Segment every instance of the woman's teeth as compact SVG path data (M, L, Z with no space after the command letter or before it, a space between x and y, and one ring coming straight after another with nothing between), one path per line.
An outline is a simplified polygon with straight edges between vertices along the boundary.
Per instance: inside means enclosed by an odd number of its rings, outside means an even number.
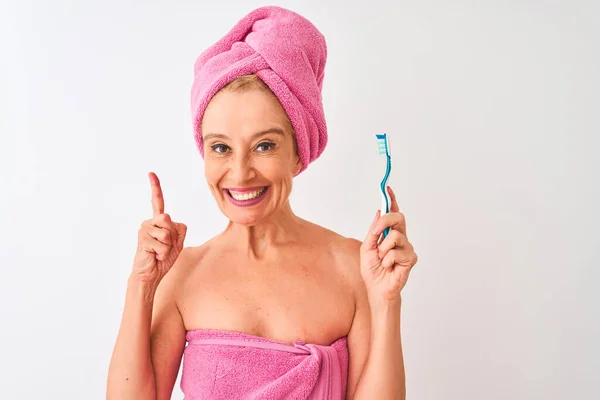
M230 190L229 191L230 195L236 200L241 201L245 201L254 199L261 195L265 190L267 188L263 188L248 192L237 192Z

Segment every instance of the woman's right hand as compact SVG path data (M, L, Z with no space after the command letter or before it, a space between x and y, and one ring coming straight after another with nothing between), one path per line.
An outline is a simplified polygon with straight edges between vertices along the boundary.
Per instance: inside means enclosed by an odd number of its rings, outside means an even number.
M149 173L152 195L153 218L144 221L139 229L137 250L134 259L132 278L141 283L149 285L155 289L166 274L174 264L182 250L187 229L186 225L172 221L169 214L164 213L164 200L159 180L155 173Z

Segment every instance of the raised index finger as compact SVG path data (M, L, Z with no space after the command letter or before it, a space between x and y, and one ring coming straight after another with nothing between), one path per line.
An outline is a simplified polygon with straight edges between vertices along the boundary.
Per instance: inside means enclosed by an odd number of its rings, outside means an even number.
M152 196L152 203L153 215L156 216L164 213L164 200L162 191L159 180L156 174L150 171L149 176L151 186Z

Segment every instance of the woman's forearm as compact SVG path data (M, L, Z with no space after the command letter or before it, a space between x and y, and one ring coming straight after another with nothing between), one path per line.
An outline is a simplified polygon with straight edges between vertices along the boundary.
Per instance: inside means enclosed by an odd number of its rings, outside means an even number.
M128 283L125 304L120 328L110 363L107 386L107 400L117 399L122 400L132 399L139 400L154 400L156 396L155 379L151 360L150 341L150 330L155 289L146 284L130 279Z
M369 354L355 392L354 399L358 400L375 398L383 400L405 400L405 376L401 337L401 300L400 295L397 300L385 301L369 299L371 311L371 325L370 348Z

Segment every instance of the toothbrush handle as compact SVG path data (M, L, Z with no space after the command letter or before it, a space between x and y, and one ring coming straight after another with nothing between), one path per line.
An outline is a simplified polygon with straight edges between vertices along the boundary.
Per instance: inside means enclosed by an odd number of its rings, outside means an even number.
M389 203L390 199L387 197L387 193L382 193L382 197L381 216L382 216L388 213L389 211L388 206L389 208ZM389 233L390 228L388 226L383 232L383 237L386 238Z

